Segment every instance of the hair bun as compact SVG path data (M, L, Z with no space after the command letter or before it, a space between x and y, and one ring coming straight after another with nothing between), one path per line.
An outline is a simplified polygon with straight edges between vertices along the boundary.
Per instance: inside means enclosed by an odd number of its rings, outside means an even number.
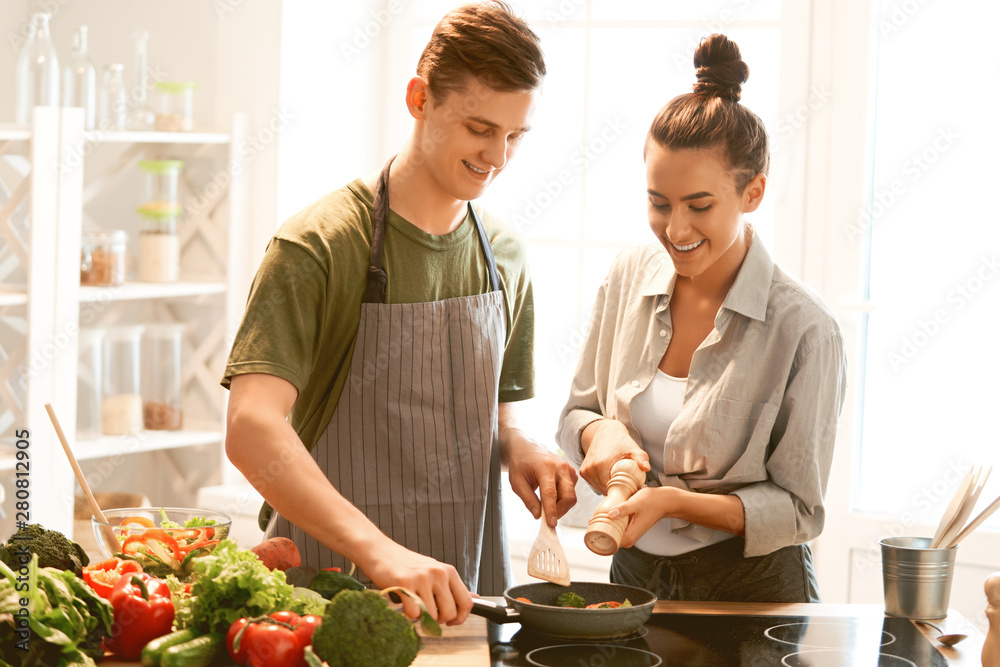
M695 93L737 101L741 99L741 86L748 80L749 70L747 63L743 62L738 45L723 34L712 34L702 40L695 52L694 58L697 80L692 89Z

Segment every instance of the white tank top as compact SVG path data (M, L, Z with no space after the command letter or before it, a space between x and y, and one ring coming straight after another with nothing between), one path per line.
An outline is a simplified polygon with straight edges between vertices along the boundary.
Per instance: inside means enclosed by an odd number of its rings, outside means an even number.
M642 439L642 446L649 456L652 472L664 472L664 467L667 431L682 409L687 382L687 378L676 378L658 370L648 386L632 400L630 408L632 423ZM665 518L653 525L637 542L635 546L648 553L663 556L675 556L732 538L734 534L716 530L707 543L671 533L673 519Z

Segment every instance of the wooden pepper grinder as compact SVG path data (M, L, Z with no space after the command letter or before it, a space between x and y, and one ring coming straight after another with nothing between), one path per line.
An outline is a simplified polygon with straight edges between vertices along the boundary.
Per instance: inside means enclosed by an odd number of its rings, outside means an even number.
M985 591L988 603L986 610L989 626L981 657L983 667L1000 667L1000 572L996 572L988 577L985 584Z
M605 556L614 554L618 549L629 518L624 516L612 520L607 516L611 509L632 496L645 483L645 474L633 459L623 459L616 462L612 468L605 498L596 509L584 537L587 547L594 553Z

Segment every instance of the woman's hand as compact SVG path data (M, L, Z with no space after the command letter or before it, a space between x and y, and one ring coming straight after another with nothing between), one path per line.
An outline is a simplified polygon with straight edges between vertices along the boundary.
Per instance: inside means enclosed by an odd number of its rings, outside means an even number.
M628 499L609 511L609 519L616 519L625 515L629 519L620 543L620 548L632 547L640 537L662 518L671 516L673 496L677 489L670 487L642 487Z
M621 422L611 419L603 419L593 422L585 428L581 436L581 444L585 456L580 468L580 476L586 480L594 490L606 496L607 485L611 475L611 469L616 462L623 459L633 459L644 473L650 470L648 454L631 438L626 428Z

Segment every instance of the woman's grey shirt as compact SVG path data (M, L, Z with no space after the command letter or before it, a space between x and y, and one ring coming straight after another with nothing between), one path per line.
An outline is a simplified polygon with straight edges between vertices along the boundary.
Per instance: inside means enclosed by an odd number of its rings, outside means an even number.
M841 331L830 309L815 293L774 264L762 242L755 235L735 281L715 319L715 328L693 354L683 406L667 434L664 469L649 473L648 484L669 485L699 492L734 494L742 500L745 517L745 556L758 556L820 535L825 520L823 502L846 384L846 361ZM642 247L628 249L618 256L598 294L568 400L560 418L556 441L577 467L583 459L579 438L585 426L602 417L620 420L640 443L630 417L630 402L649 384L671 340L672 326L668 307L676 276L669 256L663 248ZM693 524L676 521L674 532L704 541L713 531Z

